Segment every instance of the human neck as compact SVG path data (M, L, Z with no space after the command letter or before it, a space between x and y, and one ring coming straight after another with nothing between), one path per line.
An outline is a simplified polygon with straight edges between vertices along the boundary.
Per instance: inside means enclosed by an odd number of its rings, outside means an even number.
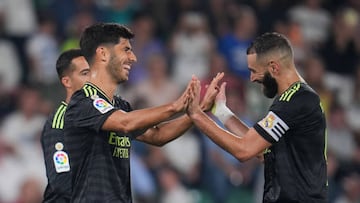
M103 91L109 99L112 99L117 87L117 83L106 71L104 67L99 67L95 65L91 67L91 74L89 82L90 82L95 85Z
M67 104L70 102L72 95L77 91L75 90L71 87L65 87L66 95L64 102Z
M71 97L73 93L67 93L66 96L65 102L67 105L70 101Z
M296 70L296 69L293 70L288 70L290 71L282 76L281 75L281 80L278 81L278 95L280 95L292 86L294 83L299 82L305 82L305 81Z

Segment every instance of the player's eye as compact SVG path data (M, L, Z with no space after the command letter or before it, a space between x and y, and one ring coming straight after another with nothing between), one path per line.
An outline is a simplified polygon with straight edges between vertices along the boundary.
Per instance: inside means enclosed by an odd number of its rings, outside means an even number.
M91 72L88 70L84 70L86 71L82 71L81 74L82 75L86 76L87 75Z
M129 47L125 47L124 50L126 52L132 51L133 50Z

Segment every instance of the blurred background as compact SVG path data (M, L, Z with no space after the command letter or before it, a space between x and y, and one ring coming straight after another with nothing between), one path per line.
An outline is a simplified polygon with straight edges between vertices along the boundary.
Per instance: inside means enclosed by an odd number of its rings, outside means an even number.
M133 65L128 83L119 86L118 94L129 101L135 109L159 105L176 99L194 73L201 79L203 85L208 84L218 71L226 72L228 106L250 126L263 117L272 101L264 98L258 85L250 84L246 58L246 48L257 35L270 31L276 31L284 34L290 39L294 49L297 68L310 85L319 93L326 112L328 127L328 161L329 203L360 203L360 22L360 0L354 0L145 0L0 0L0 203L40 203L46 183L45 169L39 140L44 121L64 97L65 93L58 80L55 69L56 59L62 51L78 47L79 37L85 27L99 21L120 23L129 26L137 34L132 44L139 61ZM241 163L218 147L194 128L175 141L161 148L150 146L134 141L132 149L131 168L133 192L135 203L261 203L263 182L263 165L256 159Z

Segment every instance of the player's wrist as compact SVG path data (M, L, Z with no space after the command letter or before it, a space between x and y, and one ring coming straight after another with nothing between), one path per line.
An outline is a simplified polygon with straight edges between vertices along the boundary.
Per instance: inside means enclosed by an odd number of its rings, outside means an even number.
M224 101L216 101L211 110L212 114L218 118L224 125L225 123L228 119L234 115L234 113L226 106L226 102Z
M213 105L208 103L202 102L201 101L200 108L203 112L206 112L211 110Z
M188 114L192 121L201 120L201 113L203 113L203 111L199 108L195 109L194 109L190 111L188 111Z
M184 110L184 105L181 104L180 101L176 100L178 101L175 101L171 103L170 104L168 110L173 113L178 113Z

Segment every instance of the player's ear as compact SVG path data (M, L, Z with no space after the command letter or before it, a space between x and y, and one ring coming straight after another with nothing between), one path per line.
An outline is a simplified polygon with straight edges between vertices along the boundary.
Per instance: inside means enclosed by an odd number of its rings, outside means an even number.
M71 80L69 76L63 76L61 79L61 81L62 85L66 88L70 88L72 84L71 85Z
M100 47L97 47L96 51L96 55L102 62L106 62L108 60L109 54L109 49L108 51L107 47L103 46L98 46Z
M280 67L278 63L275 61L270 61L269 64L269 69L268 71L274 75L278 74L279 70L279 66Z

